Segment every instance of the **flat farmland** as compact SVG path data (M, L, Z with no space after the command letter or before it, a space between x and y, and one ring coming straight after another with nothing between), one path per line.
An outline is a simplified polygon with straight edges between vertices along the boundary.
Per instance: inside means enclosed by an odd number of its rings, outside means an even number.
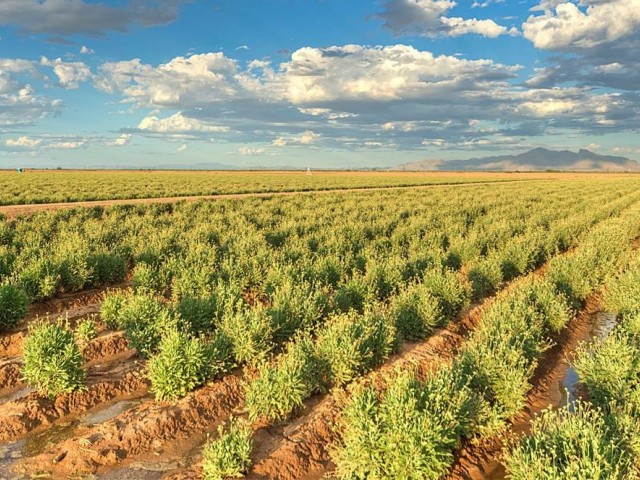
M93 172L2 172L0 180L55 177L38 198L55 202L44 191L70 192L74 177L79 200L104 179L103 199L123 199L147 185L144 197L211 194L204 182L218 182L215 193L270 192L274 195L159 203L104 205L45 211L0 220L0 478L217 479L236 477L279 479L457 479L540 478L571 478L571 462L555 455L560 449L585 452L594 478L635 478L640 434L637 404L640 234L640 176L618 174L524 174L264 173L101 172L93 184L82 183ZM120 191L114 177L135 179ZM571 435L578 427L590 435L583 440ZM307 189L344 191L277 194Z
M22 173L0 169L0 205L38 204L106 200L160 198L252 193L287 192L431 185L557 178L559 174L547 173L486 173L470 172L466 173L446 172L377 172L313 171L310 175L303 171L181 171L31 170Z

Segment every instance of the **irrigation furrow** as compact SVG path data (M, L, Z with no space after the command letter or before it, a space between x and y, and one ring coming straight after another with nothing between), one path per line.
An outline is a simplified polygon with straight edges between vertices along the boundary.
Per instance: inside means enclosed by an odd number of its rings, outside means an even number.
M55 478L63 478L71 474L96 472L100 467L116 465L129 457L149 451L160 443L186 438L215 424L226 417L241 401L242 389L240 375L231 375L220 381L208 385L173 404L164 404L156 402L147 402L127 411L108 421L93 427L88 427L73 437L63 442L51 451L29 459L18 466L16 470L31 473L42 471L50 472Z
M528 395L526 407L512 421L508 431L501 435L474 442L467 442L457 451L455 463L447 480L472 480L489 478L494 479L504 478L505 473L501 461L501 452L506 442L515 435L525 434L529 432L532 419L544 409L550 407L556 408L562 406L567 400L564 381L570 368L569 361L579 343L592 337L601 311L601 297L599 293L594 293L586 300L585 305L571 321L567 328L553 339L555 345L545 352L539 363L531 383L532 387Z
M28 329L28 325L38 318L48 317L53 320L62 315L69 319L72 325L83 318L99 313L100 304L105 291L125 288L126 284L112 286L70 294L31 305L27 315L13 331L5 333L0 336L0 357L11 357L20 355L22 351L22 345Z
M55 424L60 419L87 412L96 407L128 397L145 395L148 389L148 382L142 372L142 367L129 363L124 365L119 365L116 374L116 378L98 379L85 389L68 394L61 395L54 399L50 399L35 392L29 393L25 396L5 403L0 414L0 441L13 440L25 435L37 429Z

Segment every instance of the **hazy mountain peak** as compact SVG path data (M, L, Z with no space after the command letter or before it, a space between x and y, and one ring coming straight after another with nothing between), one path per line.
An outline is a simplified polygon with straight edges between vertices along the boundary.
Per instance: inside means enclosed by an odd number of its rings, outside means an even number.
M394 170L412 171L451 170L522 171L562 170L571 171L640 171L640 164L628 158L616 156L598 154L586 149L579 149L577 153L566 150L558 151L550 150L542 147L538 147L523 153L508 155L490 156L465 160L423 160L398 166Z

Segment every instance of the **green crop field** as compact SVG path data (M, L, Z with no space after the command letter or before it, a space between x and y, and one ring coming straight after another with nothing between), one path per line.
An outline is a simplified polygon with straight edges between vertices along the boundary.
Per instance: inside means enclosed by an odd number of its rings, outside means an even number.
M494 182L459 186L210 200L189 203L107 206L43 212L0 222L0 351L7 359L0 367L0 443L11 454L18 440L34 434L43 435L42 446L6 460L0 475L48 475L59 479L81 474L135 475L139 464L176 479L250 475L264 478L414 479L463 478L483 451L504 473L490 478L637 478L640 437L638 406L640 271L636 240L640 235L640 177L620 175L539 175L535 181L500 182L527 176L359 174L295 174L231 173L225 185L222 174L134 173L135 181L118 191L116 173L104 172L96 199L129 196L142 183L147 196L210 193L200 181L214 179L221 191L297 190L321 178L322 188L356 188L432 182ZM561 367L569 357L587 393L567 406L554 399L533 408L532 391L549 389L547 372ZM596 312L616 313L621 321L605 340L586 341ZM50 185L51 193L12 195L25 201L51 201L67 194L74 173L62 172ZM186 181L170 191L143 178L170 176ZM179 460L150 460L160 445L177 453ZM86 199L91 185L82 185L70 199ZM525 411L532 415L525 428L515 428ZM91 414L115 411L97 421Z
M0 205L127 199L195 196L228 194L303 191L422 185L427 185L524 180L551 178L558 174L476 173L360 172L336 172L320 171L308 173L303 171L294 172L208 171L81 171L29 170L23 173L14 171L0 170Z

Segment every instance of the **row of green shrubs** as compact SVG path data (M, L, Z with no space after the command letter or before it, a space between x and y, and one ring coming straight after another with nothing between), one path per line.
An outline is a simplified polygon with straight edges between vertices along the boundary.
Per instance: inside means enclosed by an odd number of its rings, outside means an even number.
M114 292L106 296L102 306L102 317L110 328L124 329L131 344L144 356L153 357L149 367L157 399L174 399L238 364L262 365L300 331L312 336L330 314L335 316L353 310L362 314L369 305L384 304L384 314L403 339L420 340L453 316L468 301L469 293L464 278L447 270L470 262L477 253L479 233L492 233L493 240L521 231L516 238L518 245L526 245L527 258L533 259L521 265L525 271L534 267L549 254L564 246L574 244L578 235L591 224L619 210L630 200L622 196L584 215L585 202L576 202L577 214L557 220L557 211L537 214L534 225L545 224L551 232L545 237L519 220L503 220L490 231L480 218L491 206L500 212L509 208L505 199L488 197L486 206L479 208L466 208L452 215L467 228L468 242L450 236L446 229L431 238L439 238L440 248L429 242L420 262L400 256L383 260L379 251L413 242L406 229L396 242L377 242L375 229L365 230L365 237L371 239L354 259L354 275L345 277L328 275L325 282L315 283L301 278L293 264L277 264L270 267L259 290L247 290L240 287L246 283L226 282L210 274L220 263L210 260L216 252L215 245L190 244L184 258L170 257L163 263L158 256L145 255L139 258L132 277L136 292ZM0 286L0 314L5 326L13 326L26 310L28 296L15 284ZM155 276L166 264L168 271L193 273L190 267L198 266L204 274L194 278L178 275L172 277L169 302L162 294L169 288ZM49 234L67 223L74 224L80 220L79 215L66 212L57 217L45 217L56 225ZM504 249L495 248L485 258L499 259L512 257L512 249L508 243ZM174 215L174 207L139 209L145 219L149 213ZM118 243L109 225L99 230L111 248ZM268 218L257 218L255 212L252 221L263 227ZM103 211L93 210L86 213L90 218L103 216ZM455 232L462 225L451 222L447 228ZM370 259L360 254L368 250L375 254ZM391 228L383 223L376 232ZM186 353L193 353L193 360L184 359ZM276 249L273 254L292 256ZM205 232L196 226L200 238ZM323 266L322 257L313 260ZM29 246L34 240L20 242ZM284 215L276 209L271 214ZM476 288L472 296L480 296ZM181 361L171 360L181 355ZM313 228L308 221L305 228ZM401 218L412 218L402 213Z
M608 337L580 345L573 363L580 381L587 389L589 401L578 401L556 410L547 410L533 421L531 433L506 450L505 464L511 478L523 480L533 478L544 480L561 479L613 479L622 480L638 478L640 469L640 378L640 256L625 273L609 284L605 296L605 307L619 315L619 323Z
M345 384L384 361L401 339L410 340L424 339L437 328L456 316L469 302L472 291L459 276L447 271L443 273L432 271L424 275L421 282L408 285L405 290L393 298L388 309L378 308L379 315L345 316L332 319L316 333L315 340L308 336L296 340L285 354L272 363L266 363L259 371L258 377L247 385L247 406L250 417L277 421L285 419L302 406L304 399L315 393ZM531 341L534 345L542 334L531 327L535 323L530 316L541 315L547 319L547 332L558 332L568 319L567 307L556 299L544 285L536 283L510 302L499 303L486 313L484 335L493 336L501 329L503 316L521 316L519 325L514 325L513 338L526 332L532 336ZM497 374L490 365L483 363L482 358L487 353L502 355L497 346L491 345L495 352L486 352L486 342L476 342L462 354L460 364L464 370L479 372L483 367L488 370L483 374L491 378ZM396 329L395 336L386 336L386 342L367 343L381 334L380 325ZM529 251L536 251L550 242L548 237L528 245ZM527 263L516 276L533 269L537 263ZM509 412L517 411L521 405L510 399ZM370 328L371 318L379 318L378 328ZM540 351L527 352L535 359L544 348L540 344ZM507 349L512 339L506 334L503 347ZM597 241L598 235L591 235L586 243ZM531 310L530 304L536 304L541 311ZM370 363L363 352L374 358L375 362ZM602 269L606 267L606 259L602 259ZM492 401L490 391L488 403Z
M479 326L466 342L451 366L440 370L420 383L411 375L400 375L385 393L379 394L371 387L361 389L355 392L343 415L341 441L334 447L333 456L338 478L421 478L436 479L446 474L453 460L453 453L464 438L493 435L505 428L507 422L524 407L531 379L541 355L551 344L553 336L564 328L571 315L572 307L579 306L586 296L600 286L628 260L631 240L640 229L640 207L625 211L622 217L606 221L594 228L575 251L553 260L545 277L527 279L496 300L485 312Z
M218 285L213 294L205 298L184 297L169 304L146 284L138 284L133 276L137 292L115 292L107 295L102 305L102 317L110 328L124 328L131 345L143 355L151 358L149 372L156 398L166 400L176 399L208 380L226 372L234 365L260 366L258 379L248 387L249 396L252 416L278 420L291 414L311 394L348 381L355 375L374 367L357 358L357 352L350 351L342 353L354 363L355 373L324 372L321 381L300 377L304 371L321 372L329 355L320 353L330 347L316 346L314 351L296 346L290 347L284 358L272 363L269 357L283 348L284 344L301 331L310 343L321 344L327 328L322 326L327 316L338 317L328 325L353 326L366 321L365 304L371 312L379 297L353 278L333 291L315 288L306 282L296 285L286 276L270 284L269 295L250 307L240 294ZM467 306L472 293L463 277L448 270L430 269L387 300L386 305L378 303L378 313L394 331L393 345L397 345L399 339L422 340ZM355 350L358 339L366 336L362 330L353 327L353 331L342 331L334 336L349 339L347 346ZM556 240L548 236L532 238L527 247L532 251L540 251ZM215 355L209 357L209 365L199 359L206 357L207 348L213 348ZM192 348L194 357L190 363L185 356L187 346ZM298 385L287 390L279 387L284 381ZM314 365L308 368L300 365L301 360ZM269 390L274 392L273 399L263 393ZM524 270L532 269L536 264L529 264ZM162 339L165 335L171 337L165 343ZM575 229L580 230L580 223L576 223Z
M222 285L239 293L253 292L259 300L287 278L295 284L306 282L321 290L342 287L345 293L366 294L381 301L398 292L401 285L420 277L424 270L441 266L456 269L471 264L469 275L478 297L531 264L539 264L544 258L575 238L575 224L587 226L596 216L614 214L637 196L627 183L615 188L606 182L587 192L576 183L539 185L502 185L493 191L477 187L434 191L383 192L334 196L267 199L248 199L241 201L83 209L44 213L12 221L0 221L0 285L13 285L11 296L26 296L29 301L38 301L66 292L122 282L131 268L134 284L179 301L182 297L206 298ZM24 316L0 303L0 331L10 328ZM538 237L554 239L534 252L528 248ZM346 294L343 306L359 307L363 300ZM511 252L514 237L524 251ZM571 211L571 221L562 217L564 211ZM10 304L22 302L5 296Z

